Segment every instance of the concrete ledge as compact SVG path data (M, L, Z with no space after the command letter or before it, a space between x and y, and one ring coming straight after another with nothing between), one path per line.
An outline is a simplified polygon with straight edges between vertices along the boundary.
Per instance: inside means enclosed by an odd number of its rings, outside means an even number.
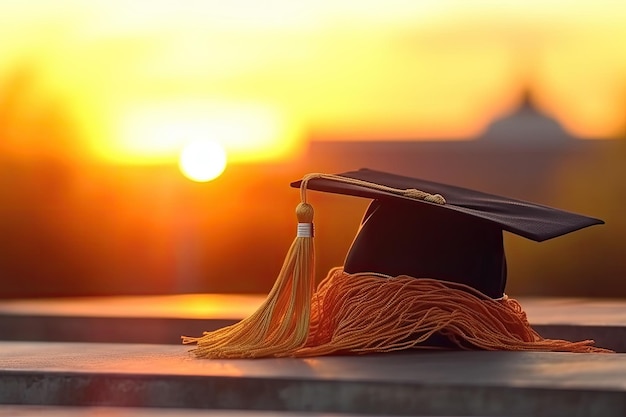
M150 343L179 344L181 335L199 335L204 331L213 330L236 322L252 313L264 299L264 295L239 295L200 294L194 295L147 296L135 297L106 297L0 301L0 340L85 342ZM524 308L533 327L545 337L570 340L594 339L597 345L621 352L626 352L626 300L603 300L568 298L528 298L519 300Z
M626 352L626 300L610 299L560 298L523 298L519 300L527 314L529 321L535 330L545 337L550 338L570 340L584 340L588 339L595 340L597 346L608 348L618 352Z
M75 406L123 406L263 410L303 412L397 415L570 416L626 416L626 355L510 352L408 352L380 355L299 359L233 360L198 360L189 356L185 346L133 344L2 342L0 346L0 404Z
M180 335L199 335L204 331L209 331L235 323L253 313L266 297L264 295L204 294L187 295L92 297L42 299L0 300L0 340L81 342L144 343L159 343L180 344Z

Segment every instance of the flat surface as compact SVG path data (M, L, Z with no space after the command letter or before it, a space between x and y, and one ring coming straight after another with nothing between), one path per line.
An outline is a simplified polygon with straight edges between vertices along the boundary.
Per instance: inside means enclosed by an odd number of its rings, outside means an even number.
M188 354L187 347L169 345L76 343L0 342L0 404L142 406L357 413L435 415L626 415L626 355L511 352L410 352L363 356L343 356L302 359L198 360Z
M535 330L545 337L550 338L570 340L584 340L588 339L595 340L597 346L605 347L621 353L626 352L626 300L606 299L564 298L529 298L519 300L527 315L529 321Z
M264 295L188 294L184 295L96 297L47 299L0 300L0 340L25 340L138 343L179 343L181 335L198 335L207 330L211 330L231 324L251 314L266 299ZM566 298L521 298L520 302L534 328L545 337L572 340L594 339L597 345L626 353L626 300Z
M176 295L146 296L75 297L69 298L31 299L12 299L0 301L0 315L28 316L37 315L68 317L153 318L218 319L242 319L255 311L265 298L265 295L210 294L180 294Z
M507 385L533 387L553 387L597 390L604 389L626 392L626 354L585 354L526 352L413 352L360 356L337 356L297 359L288 358L245 360L199 360L188 354L189 346L156 345L2 342L0 346L0 370L5 371L23 371L79 373L105 373L153 375L183 375L233 377L242 376L258 378L346 380L365 380L369 381L438 383L472 385Z
M198 335L205 331L214 330L234 323L250 315L265 299L264 295L191 294L187 295L88 297L41 299L5 300L0 301L0 340L64 341L73 342L161 343L180 344L180 335Z
M529 321L534 324L539 325L571 325L604 326L626 327L626 300L616 299L558 298L541 298L521 298L518 300L522 305L527 314Z

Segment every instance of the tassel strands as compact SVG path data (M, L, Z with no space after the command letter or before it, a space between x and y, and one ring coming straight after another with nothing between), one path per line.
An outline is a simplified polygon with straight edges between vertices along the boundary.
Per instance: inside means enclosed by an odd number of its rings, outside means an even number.
M275 356L300 349L308 338L311 303L314 286L314 250L312 229L313 209L307 202L301 202L296 209L298 224L298 234L291 246L274 285L267 298L255 313L238 323L212 332L204 332L202 337L182 337L183 344L198 344L191 352L200 358L249 358Z
M370 274L347 274L340 268L335 268L320 284L314 297L310 333L305 347L293 352L292 356L316 356L334 354L358 354L386 352L415 348L424 349L440 348L435 344L429 343L431 336L436 333L443 335L460 349L581 352L611 352L594 346L592 341L571 342L563 340L544 339L532 329L518 302L508 298L494 300L465 285L430 279L417 279L407 276L384 278Z

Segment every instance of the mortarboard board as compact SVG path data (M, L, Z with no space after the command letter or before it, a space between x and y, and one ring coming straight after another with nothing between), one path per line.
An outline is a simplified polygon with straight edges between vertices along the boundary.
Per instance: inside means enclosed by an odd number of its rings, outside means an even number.
M337 174L357 182L342 182L329 178L312 178L307 184L308 189L373 199L345 261L344 270L349 273L372 272L393 276L404 275L445 280L465 284L493 298L503 297L506 280L506 264L502 234L503 230L538 242L560 236L591 225L602 224L601 220L549 207L454 186L367 169ZM417 190L425 192L416 198L402 190ZM437 200L422 198L428 194L443 196ZM302 182L298 181L291 185L298 188ZM372 187L373 183L386 188Z
M197 343L193 353L199 358L225 358L293 356L382 352L413 348L430 348L453 347L465 349L595 352L606 351L592 346L593 341L573 342L545 339L532 330L520 305L505 295L506 269L502 232L506 231L537 241L549 239L595 224L602 224L601 220L544 206L467 189L373 170L363 169L336 175L309 174L291 186L300 187L301 201L297 208L298 232L268 298L254 314L238 323L197 337L183 337L183 343ZM313 209L307 201L307 189L372 199L343 266L333 269L314 291Z

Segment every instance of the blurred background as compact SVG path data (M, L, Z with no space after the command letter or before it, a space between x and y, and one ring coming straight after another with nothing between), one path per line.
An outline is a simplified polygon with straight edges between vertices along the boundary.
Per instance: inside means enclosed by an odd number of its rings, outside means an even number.
M409 1L246 1L0 0L0 298L88 295L217 292L263 293L269 291L295 233L298 192L288 185L309 171L338 172L366 167L464 186L557 207L603 219L607 223L539 244L506 233L510 295L626 297L626 69L626 3L615 1L485 1L439 0ZM369 201L312 192L310 199L316 209L317 276L321 279L331 267L341 265Z

